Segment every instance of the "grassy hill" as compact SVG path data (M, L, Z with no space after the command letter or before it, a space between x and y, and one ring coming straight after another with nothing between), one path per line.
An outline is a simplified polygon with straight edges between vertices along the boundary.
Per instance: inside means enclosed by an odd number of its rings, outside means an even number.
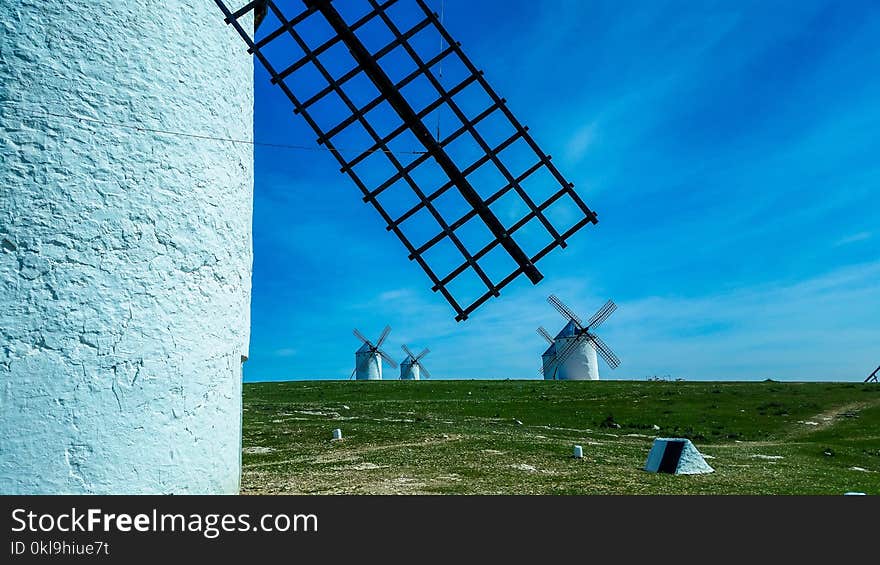
M622 381L576 382L513 381L321 382L247 383L244 388L243 493L446 494L841 494L850 490L880 495L880 384L751 382L747 383ZM699 476L656 475L641 470L654 437L688 437L700 448L717 472ZM573 444L583 445L585 458L578 461L571 457ZM342 428L343 441L330 441L333 428Z

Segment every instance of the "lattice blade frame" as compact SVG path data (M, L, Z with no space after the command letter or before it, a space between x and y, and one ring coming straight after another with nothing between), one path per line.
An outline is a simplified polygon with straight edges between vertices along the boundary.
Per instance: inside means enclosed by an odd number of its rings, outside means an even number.
M617 305L612 300L608 300L605 305L596 312L593 317L591 317L587 324L587 328L593 329L599 326L610 317L617 308Z
M604 359L611 369L616 369L620 364L620 360L603 340L594 334L590 333L588 336L598 352Z
M440 292L456 312L456 320L462 321L487 300L500 295L500 290L523 273L535 284L543 278L535 264L557 247L565 248L567 239L588 224L598 222L596 214L589 209L539 146L461 49L423 0L415 0L425 17L404 31L385 13L397 0L370 1L371 11L350 24L337 11L330 0L303 0L304 10L296 14L285 14L273 0L248 3L232 12L224 0L215 0L227 23L233 26L271 77L318 136L318 143L324 145L337 159L345 172L408 250L410 260L417 262L432 282L434 292ZM332 128L322 129L310 110L330 94L340 97L350 115ZM417 196L418 203L394 218L380 203L383 193L401 181ZM336 32L336 36L313 48L301 37L297 26L319 12ZM398 47L405 49L418 68L398 82L393 82L380 64L381 58ZM355 123L367 132L372 143L351 159L335 147L334 139ZM289 35L305 55L291 64L275 67L262 50L274 42ZM290 85L297 71L308 66L314 67L328 84L309 98L301 101L294 92L296 85ZM281 24L259 40L242 26L240 19L262 5ZM356 67L336 78L323 66L321 56L342 42L356 60ZM377 52L368 51L355 32L371 22L382 22L395 39ZM478 85L492 102L487 109L470 119L456 103L461 92L471 85ZM417 112L400 91L417 78L427 79L436 91L434 101ZM411 44L411 37L426 27L436 31L449 46L431 58L422 57ZM446 272L436 272L425 255L445 240L463 257L460 265ZM395 172L372 186L359 174L359 165L377 152L385 156ZM432 111L442 108L450 111L463 125L442 139L435 139L425 122ZM382 103L389 103L404 123L385 135L380 135L366 115ZM365 105L357 106L342 86L359 75L366 75L381 94ZM422 243L414 242L407 234L407 221L424 210L436 221L439 232ZM432 69L446 58L456 58L470 74L458 84L447 90ZM527 254L514 237L534 220L547 232L551 242ZM489 116L501 116L515 133L500 143L491 147L479 130ZM494 167L506 183L483 198L472 184L473 174L485 166ZM533 154L534 163L518 175L504 159L504 150L522 140ZM468 165L461 165L448 155L449 144L466 137L478 145L483 155ZM436 201L454 187L471 209L457 218L446 218L438 209ZM392 143L406 133L413 134L425 151L406 165L391 150ZM502 222L491 206L512 193L529 211L515 221ZM469 249L460 235L461 228L477 217L492 234L490 241ZM430 162L440 166L445 179L436 190L426 193L412 177ZM535 202L523 185L539 173L549 173L555 188L543 202ZM567 228L557 228L548 217L548 209L564 201L574 205L578 218ZM516 266L505 274L487 273L486 262L495 248L503 249ZM469 270L483 288L456 298L450 288Z
M554 339L552 335L542 326L541 326L535 331L547 341L549 345L554 345Z
M401 347L404 351L406 354L408 358L415 360L415 354L409 349L407 345L403 344Z

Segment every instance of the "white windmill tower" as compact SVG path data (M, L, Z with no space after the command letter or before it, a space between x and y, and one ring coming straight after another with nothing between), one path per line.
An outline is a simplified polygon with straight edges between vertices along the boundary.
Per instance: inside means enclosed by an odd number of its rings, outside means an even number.
M619 366L620 361L607 345L595 334L595 328L602 324L617 308L616 304L610 300L592 316L586 324L553 294L547 300L569 321L566 325L552 341L544 328L539 328L538 332L552 344L542 356L542 365L541 372L546 380L599 380L597 352L613 370Z
M426 347L420 354L416 355L405 345L401 346L407 355L406 359L400 363L400 380L420 380L421 375L424 374L425 378L431 378L429 371L423 366L422 361L431 351Z
M240 478L242 361L248 354L252 252L254 70L252 61L226 27L215 3L202 0L137 1L45 0L38 2L0 2L0 53L0 261L0 491L4 494L237 494ZM200 134L178 136L165 130Z
M356 380L382 380L382 358L393 368L397 368L397 363L390 356L380 349L382 345L389 335L391 330L391 326L386 326L377 341L375 345L356 329L352 333L364 343L355 353L355 367L350 378L356 378Z

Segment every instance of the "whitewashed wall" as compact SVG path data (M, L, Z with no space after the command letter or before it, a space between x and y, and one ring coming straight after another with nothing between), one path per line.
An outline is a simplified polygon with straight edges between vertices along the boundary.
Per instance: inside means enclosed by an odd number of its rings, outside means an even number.
M408 357L407 360L400 364L400 380L413 380L417 381L420 380L420 366L409 361Z
M355 353L356 373L356 380L382 380L382 361L380 356L376 353L371 352L365 344Z
M583 340L570 354L563 363L559 365L556 375L557 380L599 380L597 353L592 343L587 340ZM573 338L557 338L556 345L558 351L564 351Z
M46 112L236 139L253 139L253 66L238 36L225 25L215 3L205 0L5 0L0 3L0 423L0 493L235 493L239 489L241 425L241 357L247 354L249 330L253 156L251 146L149 133L40 115Z

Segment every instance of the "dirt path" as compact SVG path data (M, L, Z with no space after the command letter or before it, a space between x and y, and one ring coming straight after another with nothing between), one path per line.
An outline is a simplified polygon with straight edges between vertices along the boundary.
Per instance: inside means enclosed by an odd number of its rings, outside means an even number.
M790 430L789 437L797 437L811 434L816 431L826 429L841 421L842 415L846 413L853 413L857 415L862 410L880 405L880 400L864 401L854 402L834 407L797 423ZM808 425L804 422L812 422Z
M768 447L777 446L782 444L791 445L810 443L794 441L800 438L804 438L817 431L829 428L842 420L841 415L845 413L853 413L857 415L860 411L870 408L880 406L880 399L871 401L860 401L836 406L792 424L779 440L750 441L719 443L711 445L711 449L717 447L723 448L748 446L753 447ZM812 422L815 424L808 424L804 422Z

